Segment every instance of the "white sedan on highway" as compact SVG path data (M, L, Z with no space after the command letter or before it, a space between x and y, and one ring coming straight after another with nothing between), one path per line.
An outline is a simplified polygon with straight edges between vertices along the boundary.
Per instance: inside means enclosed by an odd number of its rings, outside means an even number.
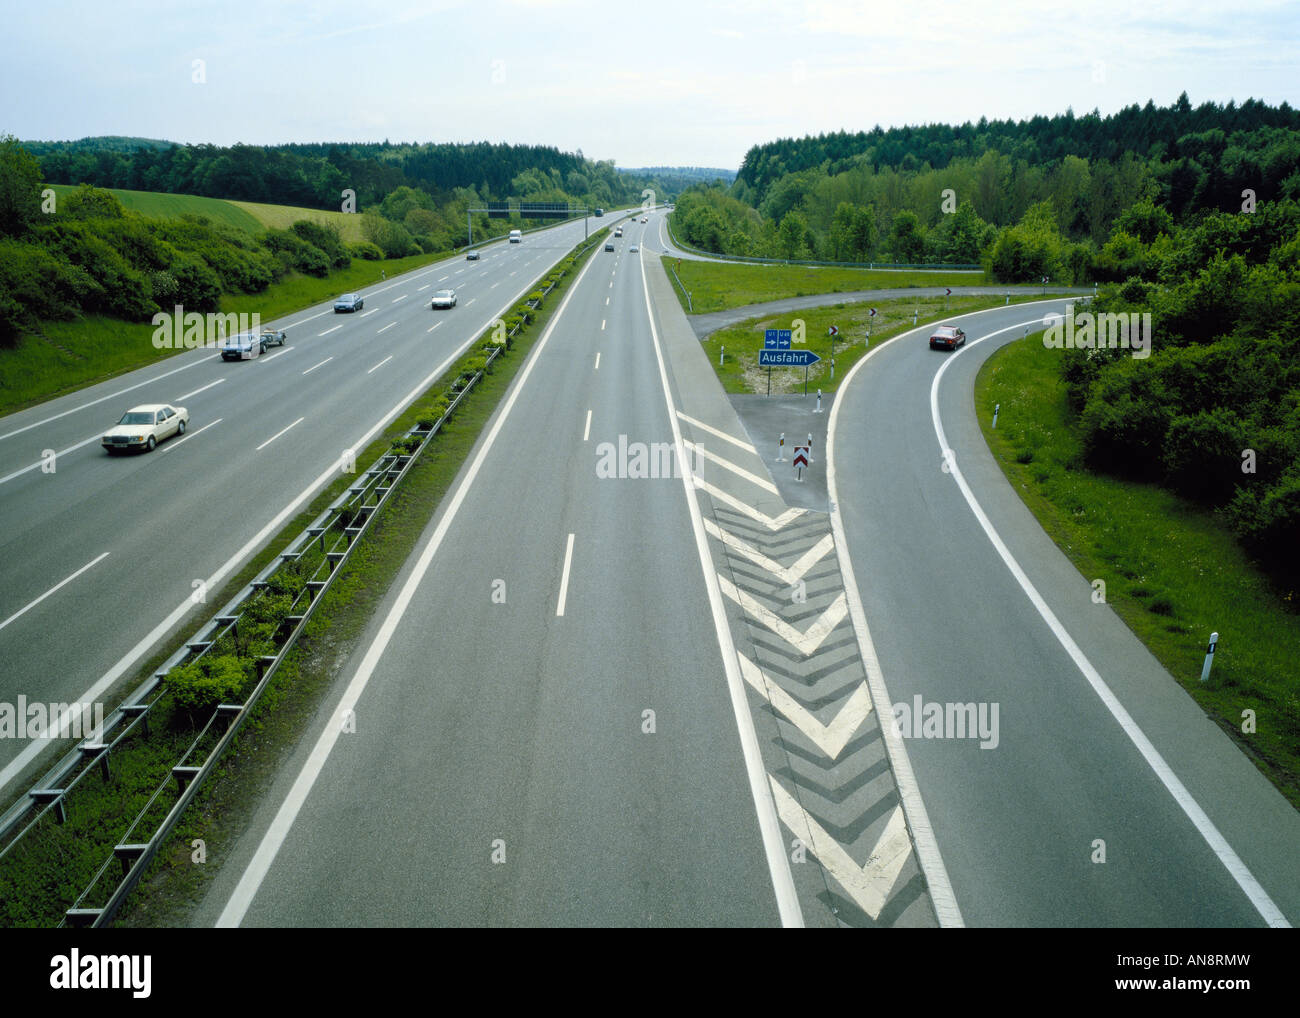
M150 404L135 407L127 411L115 426L102 436L101 443L109 454L130 449L152 451L158 443L173 435L184 435L189 419L187 408L161 404Z
M457 301L457 297L455 291L450 289L443 289L435 292L431 299L431 308L434 310L455 308Z

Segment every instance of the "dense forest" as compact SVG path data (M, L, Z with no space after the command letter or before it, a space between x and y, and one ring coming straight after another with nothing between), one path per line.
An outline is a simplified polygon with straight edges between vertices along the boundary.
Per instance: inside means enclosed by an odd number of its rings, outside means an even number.
M551 147L530 145L429 143L289 144L269 147L251 146L178 145L141 139L93 138L70 142L23 142L25 149L38 159L45 182L172 193L339 210L345 188L355 192L358 212L377 204L399 187L419 188L439 204L455 189L472 189L479 200L517 198L544 201L566 201L598 207L640 202L642 189L649 187L664 195L673 189L651 177L619 172L610 161L595 162Z
M981 263L999 280L1022 283L1047 273L1055 282L1082 283L1113 276L1113 252L1104 252L1117 217L1136 204L1150 199L1182 222L1216 210L1241 210L1248 190L1256 200L1300 197L1300 114L1285 104L1275 108L1256 101L1192 107L1185 94L1168 108L1131 106L1111 116L1065 114L1028 120L939 125L782 140L751 148L731 188L698 187L680 196L673 224L681 240L710 251L781 258L856 262ZM1030 239L1037 252L1024 253Z

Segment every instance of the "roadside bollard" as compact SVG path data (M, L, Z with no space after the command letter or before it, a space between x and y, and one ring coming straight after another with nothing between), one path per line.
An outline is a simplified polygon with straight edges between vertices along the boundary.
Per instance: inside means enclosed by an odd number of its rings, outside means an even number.
M819 388L817 391L817 404L814 413L819 413L823 412L821 404L822 397L822 393Z
M1219 635L1217 632L1212 632L1210 636L1210 640L1208 645L1200 679L1201 682L1207 682L1210 673Z
M781 432L779 443L777 462L784 462L785 460L783 453L784 446L785 434Z
M998 415L1000 408L1000 404L995 404L995 408L992 421L992 427L995 429L997 425L997 421Z

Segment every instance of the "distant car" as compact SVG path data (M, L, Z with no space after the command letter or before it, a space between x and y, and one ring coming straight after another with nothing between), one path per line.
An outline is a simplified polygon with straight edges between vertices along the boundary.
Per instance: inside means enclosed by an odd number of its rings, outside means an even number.
M118 451L137 450L152 451L158 443L173 435L184 435L189 419L187 408L161 404L149 404L135 407L127 411L116 425L102 436L101 444L110 455Z
M643 217L640 221L644 224L648 223L648 217Z
M476 249L472 249L468 251L466 256L467 260L480 260L480 252Z
M631 253L638 253L638 246L634 244L630 246L629 251Z
M334 303L334 312L348 311L351 312L360 311L364 305L363 298L358 294L351 293L340 296Z
M454 290L446 289L435 291L431 301L431 309L435 310L441 308L450 309L456 306L457 298Z
M268 342L267 338L264 334L250 333L243 333L223 338L220 349L222 360L233 360L252 359L265 352Z
M612 242L606 242L604 246L604 251L609 252L614 252L615 248Z
M522 243L522 234L520 229L512 229L509 234L509 243Z
M929 345L931 349L942 349L953 350L962 345L966 342L966 335L962 329L951 326L941 326L930 336Z
M617 237L623 237L623 229L621 226L616 228L615 235Z
M262 348L264 353L266 347L271 346L284 346L287 336L285 330L276 330L264 329L262 333Z
M602 208L595 208L595 217L603 217L605 214L605 210Z

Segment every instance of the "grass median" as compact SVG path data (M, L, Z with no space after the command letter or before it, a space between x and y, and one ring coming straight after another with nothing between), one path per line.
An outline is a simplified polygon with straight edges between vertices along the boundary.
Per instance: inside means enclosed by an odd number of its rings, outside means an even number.
M531 325L517 336L508 355L498 359L435 438L430 441L333 584L228 753L205 784L118 917L119 926L164 926L184 923L236 839L246 829L258 800L308 728L373 614L455 480L472 449L583 264L581 257L548 297ZM39 831L37 843L23 846L0 866L0 918L8 925L54 925L100 863L112 839L138 811L150 789L149 777L176 760L176 750L194 734L164 715L151 725L152 736L132 738L130 753L116 754L112 782L91 774L68 809L70 825ZM356 478L344 474L275 537L253 563L208 600L211 605L224 604ZM459 361L355 459L359 465L370 464L437 404L448 381L460 373ZM192 622L133 677L132 685L157 668L193 634ZM461 361L477 355L473 346Z
M1300 807L1300 643L1300 606L1275 589L1213 514L1156 486L1117 479L1085 469L1081 442L1058 369L1062 351L1044 349L1040 333L1005 346L982 366L975 385L975 403L985 439L1007 478L1046 531L1086 578L1104 580L1106 601L1169 672L1295 806ZM1199 682L1206 644L1212 630L1220 637L1209 682ZM991 427L991 407L1001 404L997 429Z
M945 270L883 270L713 262L660 256L671 281L675 272L674 289L684 310L698 314L788 298L842 292L911 287L952 287L984 285L987 281L982 273ZM692 295L689 306L681 286Z

